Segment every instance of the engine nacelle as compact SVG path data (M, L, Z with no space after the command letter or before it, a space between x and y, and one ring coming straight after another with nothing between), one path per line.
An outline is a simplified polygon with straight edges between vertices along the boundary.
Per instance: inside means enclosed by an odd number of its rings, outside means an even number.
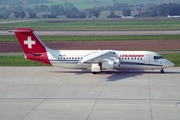
M111 59L107 59L105 60L101 63L95 63L91 65L91 71L93 74L98 73L102 70L112 70L120 67L120 60L116 58L112 58L111 56Z
M102 69L113 69L114 67L114 62L112 61L106 61L102 63Z
M101 69L99 65L100 64L92 64L91 69L92 74L93 73L97 73L101 71Z
M114 69L120 67L120 60L116 58L115 59L107 60L103 62L102 61L101 68L104 69Z

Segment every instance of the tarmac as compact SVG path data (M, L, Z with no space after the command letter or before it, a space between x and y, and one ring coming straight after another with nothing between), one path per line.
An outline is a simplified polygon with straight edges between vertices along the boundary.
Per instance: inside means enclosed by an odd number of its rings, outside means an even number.
M71 70L53 67L0 67L0 119L5 120L180 120L180 67L176 67L165 69L165 73L161 74L159 70L151 71L122 71L114 73L113 72L101 73L94 75L89 71Z
M162 30L154 31L87 31L89 30L85 31L47 31L43 30L45 31L35 31L36 34L40 36L106 36L104 35L108 36L112 36L127 35L178 35L180 34L180 30L164 30L160 31ZM13 32L9 32L4 30L5 31L0 31L0 35L9 35L14 36L14 33Z

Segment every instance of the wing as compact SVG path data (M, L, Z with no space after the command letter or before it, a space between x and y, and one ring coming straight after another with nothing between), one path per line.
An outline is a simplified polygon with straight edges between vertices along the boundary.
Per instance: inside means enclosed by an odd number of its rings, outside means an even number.
M80 62L81 63L98 63L104 60L105 59L107 59L113 57L119 58L118 57L114 51L112 50L99 50L101 51L94 52L84 57L83 58Z

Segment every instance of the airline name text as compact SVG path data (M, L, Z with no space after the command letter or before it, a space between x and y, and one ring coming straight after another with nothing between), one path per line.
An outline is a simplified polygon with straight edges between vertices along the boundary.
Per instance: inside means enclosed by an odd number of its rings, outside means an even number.
M120 57L144 57L144 55L140 54L121 54Z

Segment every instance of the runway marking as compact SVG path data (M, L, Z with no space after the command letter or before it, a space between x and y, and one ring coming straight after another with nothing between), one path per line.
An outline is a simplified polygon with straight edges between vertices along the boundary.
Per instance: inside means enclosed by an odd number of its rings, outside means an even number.
M86 120L88 120L94 108L97 103L97 102L100 98L100 96L102 93L102 92L104 89L107 83L107 81L105 81L104 86L103 84L102 90L101 90L99 95L94 104L89 114L90 115L88 115Z
M153 120L152 105L151 96L151 87L149 78L149 74L147 77L148 77L148 81L149 89L149 94L150 106L150 114L151 120Z

